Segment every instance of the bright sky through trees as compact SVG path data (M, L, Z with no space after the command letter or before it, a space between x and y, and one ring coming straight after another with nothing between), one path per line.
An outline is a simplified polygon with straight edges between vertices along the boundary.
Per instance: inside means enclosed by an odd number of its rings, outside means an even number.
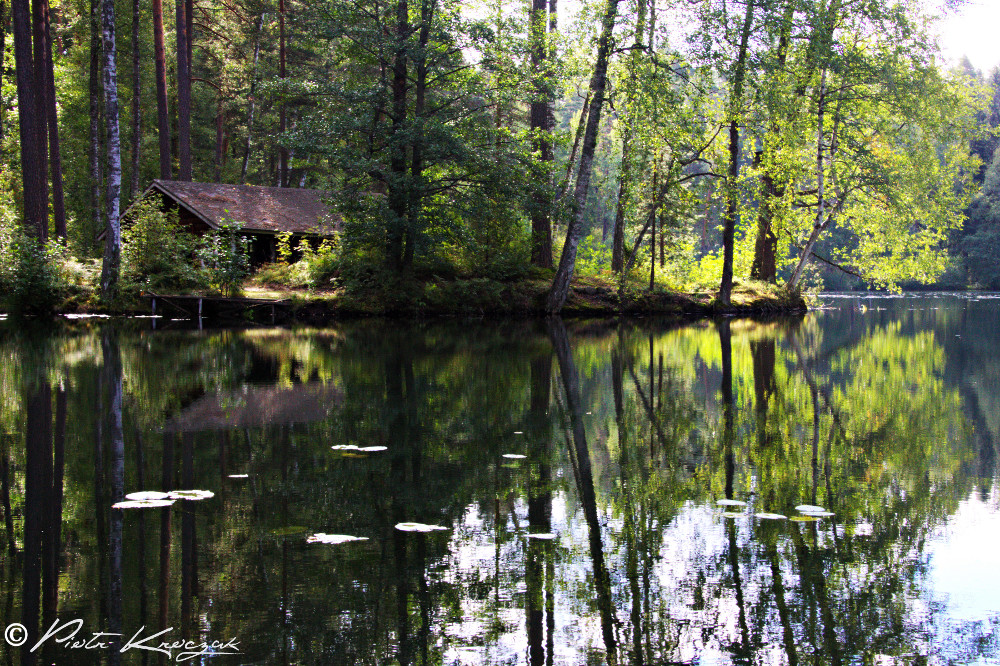
M996 37L996 28L1000 23L1000 4L994 0L970 0L966 5L949 13L940 24L940 45L945 56L953 63L957 63L963 56L967 56L974 66L985 74L1000 62L1000 45Z

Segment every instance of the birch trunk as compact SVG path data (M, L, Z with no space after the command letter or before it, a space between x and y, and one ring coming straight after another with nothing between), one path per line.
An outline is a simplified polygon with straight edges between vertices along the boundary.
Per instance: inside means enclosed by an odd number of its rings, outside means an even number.
M105 107L105 116L107 128L107 191L106 195L107 225L101 283L103 298L110 299L116 295L119 274L120 254L120 199L122 174L120 149L119 110L117 87L115 35L115 15L114 0L102 0L102 35L104 63L103 76Z

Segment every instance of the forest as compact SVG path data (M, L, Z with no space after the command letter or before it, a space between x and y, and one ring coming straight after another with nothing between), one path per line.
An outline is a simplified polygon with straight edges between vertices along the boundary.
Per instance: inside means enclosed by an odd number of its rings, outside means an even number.
M0 289L10 310L56 308L69 296L112 304L146 290L239 292L249 283L421 298L442 280L473 286L531 280L545 285L544 310L560 312L576 276L600 277L623 293L642 291L712 292L720 305L729 304L735 284L792 292L829 288L1000 288L1000 161L995 133L1000 121L1000 70L984 75L969 64L947 65L936 41L936 17L919 3L884 0L562 0L459 2L455 0L180 0L165 9L161 0L0 0ZM341 221L339 233L321 244L279 247L280 260L259 268L248 263L239 221L204 238L185 233L173 216L145 203L122 215L154 179L321 189Z

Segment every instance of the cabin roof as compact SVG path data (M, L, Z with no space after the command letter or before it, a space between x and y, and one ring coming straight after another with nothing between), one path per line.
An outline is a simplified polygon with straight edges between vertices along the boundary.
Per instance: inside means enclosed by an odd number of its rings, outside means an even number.
M288 232L299 234L325 236L331 234L340 227L340 218L326 202L331 196L328 191L297 188L285 188L161 180L156 178L143 194L143 198L154 190L172 200L213 229L218 229L225 219L241 222L243 231L274 234Z

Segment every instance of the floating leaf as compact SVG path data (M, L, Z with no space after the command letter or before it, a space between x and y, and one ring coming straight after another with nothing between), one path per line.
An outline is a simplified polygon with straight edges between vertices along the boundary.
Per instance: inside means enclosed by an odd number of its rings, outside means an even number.
M516 435L520 435L524 434L523 431L514 431L513 435L514 434Z
M309 531L307 527L301 526L285 526L287 527L276 528L269 531L271 535L280 537L298 535Z
M208 499L214 497L214 492L206 490L176 490L168 493L168 497L171 499L180 499L194 501Z
M331 448L334 450L355 451L359 450L359 446L353 445L333 445Z
M386 451L388 447L384 446L369 446L365 447L362 447L357 450L369 453Z
M782 514L763 512L754 514L756 518L768 520L785 520L788 518Z
M813 515L801 515L797 516L794 516L788 519L797 522L816 522L820 520L820 517Z
M557 538L556 534L550 532L548 533L531 533L525 534L525 538L531 539L544 540L553 540Z
M505 454L501 454L503 458L512 459L525 459L527 456L520 454L516 454L509 453Z
M746 514L739 512L728 512L728 511L721 514L724 518L729 518L733 519L740 518L745 518Z
M823 512L827 510L820 506L803 504L795 507L796 510L804 513Z
M348 535L329 534L321 533L317 533L310 536L306 539L307 543L321 543L335 545L348 542L357 541L364 541L369 539L366 537L360 537Z
M809 512L803 512L803 515L810 516L819 517L817 518L826 517L831 517L835 515L835 512L823 511L811 511Z
M171 499L148 499L146 500L129 500L118 502L112 505L112 508L119 509L146 508L154 508L171 506L175 501Z
M401 531L412 532L428 532L440 530L447 530L448 528L440 526L413 522L402 522L395 525L395 528Z
M125 497L128 500L142 501L149 500L161 500L168 499L168 494L160 491L140 491L126 494Z
M717 501L717 504L721 506L747 506L747 503L743 501L727 499L722 499Z
M227 476L229 477L227 478L234 479L245 479L249 477L249 475L247 474L232 474Z

